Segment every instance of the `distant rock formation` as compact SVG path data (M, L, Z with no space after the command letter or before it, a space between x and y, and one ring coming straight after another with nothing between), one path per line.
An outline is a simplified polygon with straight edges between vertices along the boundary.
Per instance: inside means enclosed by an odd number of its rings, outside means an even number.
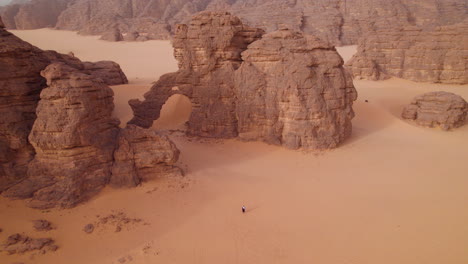
M448 26L438 27L432 30L424 30L414 27L406 28L400 31L378 31L375 36L370 36L361 43L356 54L349 63L352 72L355 77L364 79L379 80L395 77L416 81L455 84L468 84L468 44L468 19L460 23Z
M281 30L264 35L261 40L255 41L242 54L243 62L241 67L235 72L236 100L239 138L250 140L260 140L294 149L300 148L309 149L324 149L333 148L350 136L352 128L351 120L354 116L352 105L357 96L351 77L343 68L343 61L334 48L311 36L304 36L300 33L287 30Z
M292 30L298 31L316 36L334 45L344 45L357 44L359 39L373 32L392 29L396 30L406 26L431 27L438 25L447 25L456 23L466 18L467 0L401 0L397 1L379 0L323 0L307 1L285 0L199 0L177 1L153 0L32 0L29 4L4 7L0 13L8 17L7 27L12 28L45 24L57 20L56 27L62 29L78 31L82 34L102 35L111 33L117 26L123 35L132 32L136 32L148 39L169 39L175 32L176 25L180 23L187 23L191 16L201 11L227 11L239 17L249 25L271 32L285 26ZM57 10L43 11L39 10L47 1L49 8L53 4L57 6ZM64 6L63 1L68 3L63 12L57 14ZM38 9L38 14L31 14L30 10ZM18 15L18 27L14 21Z
M350 77L343 68L343 61L334 48L312 37L304 37L301 33L283 30L264 35L260 40L263 30L246 27L238 18L228 13L202 12L193 18L189 25L179 25L173 43L175 56L179 63L179 72L163 75L160 79L145 96L145 101L133 100L129 102L134 112L134 118L128 123L150 128L153 121L159 117L162 106L172 94L183 94L190 98L193 108L188 124L188 134L205 137L226 138L239 137L248 140L260 140L290 148L323 149L335 147L351 134L352 104L357 96Z
M48 27L55 27L58 17L67 7L69 3L73 2L73 0L30 0L32 1L21 2L16 4L14 3L0 9L0 15L5 16L7 21L7 28L12 29L34 29Z
M402 118L406 120L413 121L418 125L426 127L439 127L444 130L448 130L462 126L466 123L468 112L468 103L460 96L452 93L441 91L431 92L420 95L414 98L410 105L405 107L402 113Z
M123 36L118 28L114 28L116 29L110 30L110 31L103 34L100 39L114 42L122 41L123 40Z
M71 207L95 194L113 179L119 179L125 183L125 175L119 175L120 171L114 168L114 152L117 148L118 142L123 137L128 141L134 155L115 163L121 168L126 166L122 162L131 165L138 182L157 176L182 173L179 169L173 166L178 157L179 151L167 138L142 129L128 128L120 132L119 121L111 117L113 106L113 92L105 83L120 84L127 81L116 62L83 63L77 58L52 51L43 51L18 38L0 27L0 114L3 118L0 122L0 192L5 196L15 198L31 198L30 205L37 208L62 207ZM112 180L113 185L118 185L118 180ZM159 173L149 177L148 173ZM136 131L133 136L130 131ZM115 174L111 178L112 170Z

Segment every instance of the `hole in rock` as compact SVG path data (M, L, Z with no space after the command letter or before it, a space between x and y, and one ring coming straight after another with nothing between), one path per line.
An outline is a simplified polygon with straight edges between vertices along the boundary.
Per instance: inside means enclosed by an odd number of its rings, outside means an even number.
M162 107L159 118L153 124L152 128L159 130L163 130L180 129L185 130L185 124L189 119L192 109L191 101L187 96L179 94L175 94L169 97Z

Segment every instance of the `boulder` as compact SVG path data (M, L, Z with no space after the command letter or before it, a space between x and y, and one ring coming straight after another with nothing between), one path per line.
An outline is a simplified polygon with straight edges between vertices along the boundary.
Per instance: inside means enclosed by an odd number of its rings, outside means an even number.
M427 127L439 127L444 130L450 130L462 126L466 124L468 109L468 103L460 96L452 93L441 91L431 92L420 95L414 98L410 105L405 107L402 113L402 118L406 120L411 121L420 126Z
M99 61L97 62L84 62L84 70L95 78L98 78L108 85L114 85L127 84L128 82L127 78L121 69L119 64L112 61Z
M103 40L115 42L122 41L123 39L123 37L119 29L117 28L113 28L115 29L110 30L102 35L100 39Z
M114 187L133 187L137 185L142 181L146 181L156 177L171 175L182 175L181 170L177 167L173 166L178 159L180 153L175 144L166 137L153 130L145 129L133 125L129 125L120 131L117 148L114 154L114 163L112 169L112 176L109 184Z

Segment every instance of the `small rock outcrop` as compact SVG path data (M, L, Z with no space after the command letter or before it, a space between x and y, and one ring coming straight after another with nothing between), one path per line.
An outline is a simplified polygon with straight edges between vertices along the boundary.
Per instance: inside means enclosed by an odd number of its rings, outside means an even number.
M9 236L6 241L3 245L2 251L3 251L10 255L15 254L22 254L26 252L33 251L40 251L43 253L50 251L56 251L58 248L53 239L49 238L32 238L25 235L18 234L14 234Z
M33 226L36 231L48 231L53 229L52 223L46 220L40 219L42 220L33 220Z
M405 107L402 113L402 118L406 120L412 121L416 124L425 127L439 127L444 130L448 130L462 126L466 123L468 112L468 104L462 97L452 93L441 91L427 93L416 97L415 97L411 103L411 104Z
M111 117L113 109L113 91L103 83L89 75L82 73L76 69L61 63L53 63L40 73L47 81L48 87L41 92L41 99L37 108L37 117L32 128L29 139L36 152L34 160L28 166L28 178L6 191L5 195L10 197L25 198L33 197L31 206L41 208L46 208L58 205L62 207L71 207L84 200L104 187L108 181L113 160L113 153L118 132L119 121Z
M192 101L192 111L188 124L187 134L205 137L224 138L238 137L248 140L260 140L273 144L282 145L289 148L322 149L335 147L351 134L351 120L354 115L352 104L357 95L350 76L343 68L343 61L334 48L313 37L306 37L299 33L285 29L267 34L260 38L264 31L245 26L237 17L225 12L202 12L194 17L189 25L178 25L173 43L175 56L179 63L179 72L163 75L145 96L145 101L133 100L129 102L134 112L134 117L129 123L144 127L151 127L153 120L159 118L161 107L172 94L183 94Z
M461 23L427 30L416 27L407 27L402 30L379 31L374 35L369 36L360 44L357 54L348 63L355 78L379 80L395 77L416 81L455 84L468 84L468 63L466 58L468 53L468 18Z
M181 175L182 173L178 167L173 166L178 159L180 153L175 144L166 137L159 135L156 131L142 128L133 125L129 125L120 131L117 148L114 154L114 163L112 169L112 176L110 180L110 185L116 187L133 187L137 185L142 181L150 180L161 175Z
M84 71L96 78L103 80L105 84L110 85L114 85L127 84L128 82L126 75L123 72L120 67L120 65L112 61L101 61L97 62L83 62L84 67Z
M244 61L235 74L237 112L239 137L248 140L261 140L271 144L283 145L288 148L323 149L334 148L351 134L352 127L351 120L354 116L352 105L357 96L351 77L343 68L343 61L334 48L311 36L305 36L300 33L287 30L281 30L264 35L262 39L253 43L241 54Z
M122 41L123 40L123 36L118 28L115 28L103 34L100 39L103 40L114 42Z

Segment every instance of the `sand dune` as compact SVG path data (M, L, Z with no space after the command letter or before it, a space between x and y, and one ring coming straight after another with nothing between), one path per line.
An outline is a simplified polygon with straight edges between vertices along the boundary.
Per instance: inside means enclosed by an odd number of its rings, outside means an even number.
M468 211L465 207L468 203L468 162L468 126L450 132L416 127L401 120L399 116L402 107L416 95L427 91L442 90L454 92L468 99L468 87L417 83L394 79L384 82L355 81L359 96L354 106L356 117L353 121L353 136L338 149L319 152L293 151L257 142L242 142L235 140L195 140L177 132L171 136L182 152L180 165L188 171L184 179L162 179L144 184L136 189L117 190L107 189L93 200L74 209L40 211L26 208L23 201L10 201L0 197L0 241L15 232L25 232L33 236L52 236L61 248L56 252L39 255L10 256L0 252L0 263L24 262L41 264L68 263L117 263L124 258L126 263L256 263L385 264L468 264ZM113 46L126 50L125 59L118 61L121 55L110 52L106 58L119 62L132 80L149 78L172 70L173 59L157 66L138 56L171 50L169 42L127 43L100 43L95 38L78 36L67 32L39 30L14 32L42 48L55 48L36 41L44 31L55 39L68 39L66 46L78 56L88 54L82 59L97 60ZM126 120L132 116L125 103L128 99L141 97L150 84L141 83L115 87L116 115ZM98 226L93 234L86 234L81 230L85 224L95 223L100 217L121 211L130 217L141 218L142 222L124 226L119 233L112 224ZM166 115L160 127L180 126L189 110L183 99L167 103ZM30 222L34 219L49 219L58 229L45 233L34 232ZM247 214L240 213L243 203L247 208ZM136 51L133 45L143 44Z

